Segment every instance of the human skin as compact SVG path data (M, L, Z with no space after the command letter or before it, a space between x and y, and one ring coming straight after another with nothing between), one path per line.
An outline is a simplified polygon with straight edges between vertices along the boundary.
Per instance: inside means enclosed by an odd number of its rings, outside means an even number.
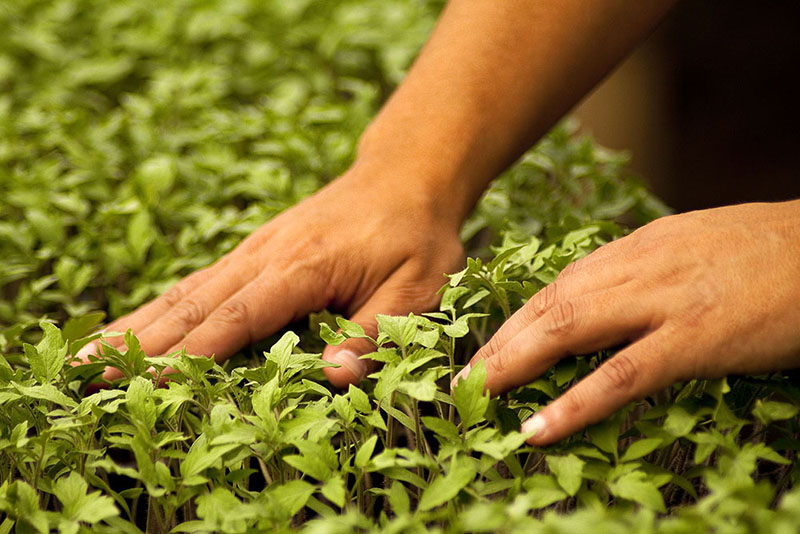
M531 381L564 357L622 345L622 349L560 397L523 424L522 431L535 433L529 442L544 446L602 419L630 402L653 394L675 382L696 378L713 378L734 374L761 374L800 365L800 201L769 204L747 204L693 212L659 219L569 265L554 282L540 291L515 313L474 357L455 380L461 379L477 361L484 358L487 374L486 387L495 395Z
M457 230L489 182L547 130L651 29L669 8L670 1L597 0L588 5L581 0L452 0L408 75L361 137L356 161L345 174L314 195L271 220L213 265L191 274L161 296L105 327L108 332L134 331L148 355L167 354L185 348L188 353L213 355L220 361L251 342L267 336L312 311L328 308L343 312L373 335L376 331L375 314L405 314L433 309L443 273L458 270L463 259ZM363 379L372 364L356 357L373 350L367 341L355 339L325 350L322 357L341 366L324 370L334 385L343 386ZM77 354L84 360L99 348L94 342ZM121 336L106 339L117 348L125 343ZM115 378L115 370L107 370L105 378Z
M376 313L403 314L433 309L443 273L458 269L463 259L457 230L490 180L538 138L654 27L671 5L670 1L582 0L451 0L431 37L405 80L362 136L356 161L343 176L263 226L216 263L188 276L163 295L105 327L110 331L133 330L148 355L185 351L225 359L244 346L313 311L328 308L343 312L374 336ZM659 221L601 249L567 270L558 282L537 295L475 357L487 358L488 389L496 394L534 377L565 355L625 341L634 342L573 390L540 413L541 426L531 443L548 444L675 379L795 366L798 322L786 303L798 293L788 288L797 277L797 264L784 259L780 269L766 263L777 258L797 258L797 204L749 206L684 215ZM323 358L340 366L324 369L334 386L361 381L374 364L356 357L372 350L370 343L355 339L324 350ZM741 311L745 281L765 271L779 297L754 296L762 313L748 316ZM545 316L563 331L558 346L547 334ZM741 358L733 361L722 340L740 349ZM550 298L554 304L540 319L535 314ZM84 359L98 347L90 344L78 354ZM680 329L696 320L705 327ZM699 305L705 316L695 312L691 304ZM609 394L608 383L621 386ZM122 346L119 336L107 341Z

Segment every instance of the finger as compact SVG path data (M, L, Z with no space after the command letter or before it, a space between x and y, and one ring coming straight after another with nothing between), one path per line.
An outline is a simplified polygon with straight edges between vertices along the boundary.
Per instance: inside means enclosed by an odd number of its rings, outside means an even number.
M185 349L188 354L214 356L217 361L222 361L235 353L240 348L272 334L293 320L323 308L327 305L325 293L318 286L322 281L304 280L294 271L283 272L273 269L265 269L259 276L230 296L182 339L177 341L163 353L171 353Z
M198 287L184 296L179 302L167 310L142 329L135 332L145 353L149 355L164 354L190 332L199 326L223 304L236 291L246 286L257 275L257 270L246 259L240 262L233 263Z
M130 329L136 333L142 330L196 289L212 278L218 270L219 263L197 271L184 278L158 297L127 315L120 317L103 328L103 332L124 332ZM88 362L88 356L96 354L100 345L99 340L87 344L78 351L75 356L84 362ZM115 336L102 339L110 345L120 349L124 344L124 336Z
M543 446L560 440L589 425L606 418L629 403L643 398L668 386L680 378L680 371L668 349L669 337L656 333L644 338L619 352L559 398L522 424L523 433L536 432L528 441L532 445Z
M353 314L350 319L364 328L366 334L374 339L377 335L377 324L375 316L379 314L392 315L405 315L411 312L419 313L434 307L436 298L435 293L440 283L436 280L429 283L421 282L411 266L403 265L389 277L383 285L378 288L362 307ZM345 388L350 384L357 385L371 372L377 368L377 362L358 358L375 350L375 345L369 340L352 338L337 346L328 346L324 349L322 359L337 364L341 366L324 368L324 372L333 385L340 388Z
M510 317L475 356L482 358L487 358L498 352L512 339L531 324L542 317L556 306L589 293L621 286L631 280L633 275L629 266L615 255L611 255L599 260L591 260L592 269L585 267L593 255L589 255L567 266L556 280L539 291L521 308Z
M531 381L543 373L563 357L574 354L583 354L638 338L649 328L652 322L651 305L635 289L636 285L632 282L617 288L599 291L557 304L535 321L521 331L497 352L485 358L487 371L486 388L494 394L498 394ZM466 373L482 356L476 355L471 361Z

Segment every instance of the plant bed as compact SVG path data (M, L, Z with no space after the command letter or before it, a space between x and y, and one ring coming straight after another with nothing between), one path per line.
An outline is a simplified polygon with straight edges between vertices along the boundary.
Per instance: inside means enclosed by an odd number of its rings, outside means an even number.
M611 418L546 449L525 446L520 423L597 366L609 352L568 358L533 383L493 400L484 395L481 366L450 392L450 378L506 318L575 259L668 211L625 171L626 156L600 148L565 121L493 183L461 231L468 255L465 270L442 278L441 308L422 315L380 318L373 357L385 365L360 386L338 392L325 381L319 355L325 344L364 335L358 327L326 309L219 364L208 358L184 354L147 358L130 332L125 353L109 350L104 361L73 367L71 355L96 337L95 327L148 301L185 275L214 261L265 221L320 188L348 168L361 131L399 79L430 30L441 3L417 1L269 2L227 1L115 4L86 0L51 2L24 0L0 8L0 79L0 450L0 533L7 532L481 532L794 532L800 522L800 493L795 489L800 391L792 374L683 382L618 412ZM107 364L118 368L125 378L100 391L90 383ZM178 371L160 388L159 375L168 365Z

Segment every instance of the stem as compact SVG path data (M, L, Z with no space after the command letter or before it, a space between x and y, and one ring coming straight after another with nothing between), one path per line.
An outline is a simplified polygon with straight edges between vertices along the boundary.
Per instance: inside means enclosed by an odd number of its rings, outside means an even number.
M42 463L46 448L46 445L49 440L50 435L51 434L47 433L41 447L41 451L39 457L37 461L36 468L34 474L33 488L38 490L38 481L42 468Z
M387 411L387 429L386 448L394 448L394 419L392 415ZM389 399L389 406L394 408L395 396L395 392L392 392Z

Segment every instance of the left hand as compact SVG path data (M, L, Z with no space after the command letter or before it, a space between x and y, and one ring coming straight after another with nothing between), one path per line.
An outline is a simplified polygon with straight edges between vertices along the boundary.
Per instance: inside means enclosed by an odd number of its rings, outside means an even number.
M800 201L769 204L748 204L694 212L661 218L569 265L554 282L539 292L511 317L470 362L486 359L487 389L495 395L532 381L563 357L628 344L571 389L523 424L523 431L537 431L528 441L536 445L548 445L608 416L625 405L677 382L695 378L714 378L732 374L760 374L800 366Z

